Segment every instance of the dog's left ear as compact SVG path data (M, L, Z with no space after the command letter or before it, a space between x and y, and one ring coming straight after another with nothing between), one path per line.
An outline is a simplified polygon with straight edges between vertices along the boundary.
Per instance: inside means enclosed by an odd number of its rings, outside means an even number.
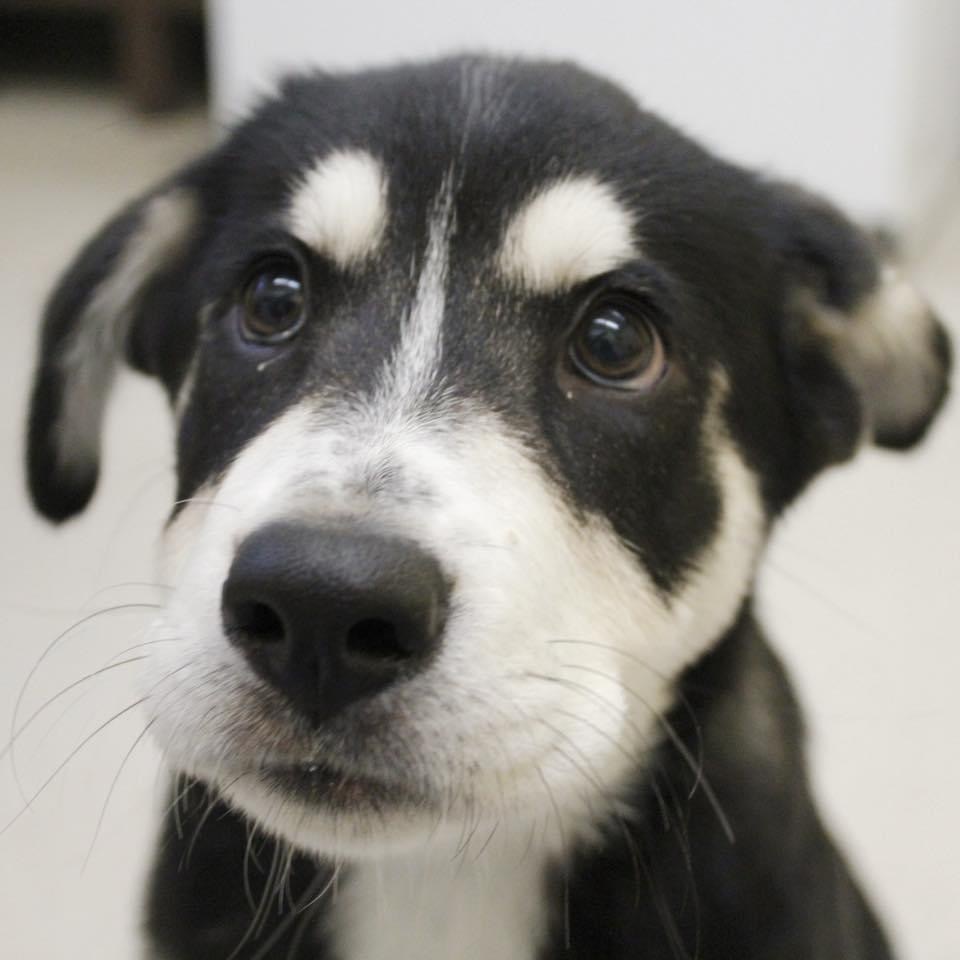
M906 449L921 439L946 398L951 356L948 336L921 296L885 256L880 243L865 234L828 203L794 187L774 185L775 232L786 275L787 303L780 337L793 412L808 469L813 470L850 458L864 439L888 448Z
M88 242L54 288L45 310L29 417L27 444L28 487L36 509L58 523L85 508L93 493L99 473L100 434L104 411L118 363L126 359L139 368L153 372L130 335L135 326L171 324L170 294L183 284L177 273L196 227L197 209L192 173L189 169L122 210Z

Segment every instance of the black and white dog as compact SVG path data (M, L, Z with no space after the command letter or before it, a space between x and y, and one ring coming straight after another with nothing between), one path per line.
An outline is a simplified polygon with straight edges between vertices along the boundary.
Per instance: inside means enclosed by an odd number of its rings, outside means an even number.
M801 722L788 682L751 615L751 589L772 521L822 468L850 457L864 440L902 449L920 439L945 396L949 349L942 327L861 232L819 198L719 161L609 84L570 66L473 58L357 74L295 78L216 148L122 212L79 255L48 303L29 429L29 480L37 508L56 521L82 510L97 484L99 430L115 367L121 359L162 381L177 421L179 495L163 542L169 596L152 632L144 691L156 735L178 779L156 862L148 906L149 956L166 960L673 960L874 960L889 956L882 933L814 811L804 771Z

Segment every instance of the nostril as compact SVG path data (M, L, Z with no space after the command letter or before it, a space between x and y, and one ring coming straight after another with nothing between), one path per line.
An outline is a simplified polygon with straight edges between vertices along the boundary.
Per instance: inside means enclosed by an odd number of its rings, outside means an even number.
M353 624L346 633L345 644L347 652L370 660L395 661L408 659L412 654L402 645L396 625L382 618L366 618Z
M321 723L344 708L424 669L441 645L451 588L437 560L411 541L367 532L361 527L317 529L305 524L273 523L253 531L239 545L221 589L220 607L222 635L258 678L284 696L312 725Z
M265 644L282 642L286 637L286 629L282 620L275 610L265 603L253 602L247 602L232 605L224 612L228 632L240 634L247 640L256 643Z

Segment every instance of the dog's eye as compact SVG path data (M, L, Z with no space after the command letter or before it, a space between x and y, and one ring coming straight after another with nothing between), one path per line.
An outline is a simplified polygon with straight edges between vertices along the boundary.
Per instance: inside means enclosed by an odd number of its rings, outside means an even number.
M292 258L276 258L258 266L249 279L243 291L242 304L242 333L246 339L259 343L272 344L284 341L294 336L303 324L305 316L305 302L304 287L299 267Z
M656 328L642 306L628 301L612 300L595 304L581 320L574 333L569 352L574 367L582 375L600 385L621 389L634 390L649 388L658 382L666 369L666 351Z

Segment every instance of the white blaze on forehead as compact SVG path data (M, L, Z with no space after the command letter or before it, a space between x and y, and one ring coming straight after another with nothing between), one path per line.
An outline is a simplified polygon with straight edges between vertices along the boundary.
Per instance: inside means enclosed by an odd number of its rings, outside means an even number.
M296 185L289 208L290 230L304 243L345 269L375 254L385 229L388 217L387 204L387 181L380 163L366 151L355 149L336 150L318 160L313 167Z
M633 234L633 218L609 186L590 176L562 179L535 193L514 216L508 225L499 257L499 267L506 279L536 293L557 292L609 270L636 256Z
M446 303L450 240L455 230L453 182L452 174L447 174L430 208L426 251L419 272L414 298L402 324L400 341L385 367L373 405L378 418L396 416L400 411L413 412L437 377L442 347L442 332Z

